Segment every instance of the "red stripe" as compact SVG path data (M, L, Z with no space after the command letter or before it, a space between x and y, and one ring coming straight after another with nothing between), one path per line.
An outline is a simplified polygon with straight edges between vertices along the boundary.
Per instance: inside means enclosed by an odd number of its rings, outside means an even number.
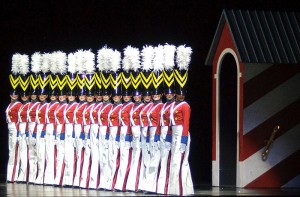
M291 104L287 107L273 116L246 134L244 135L243 144L243 150L244 150L240 160L242 161L246 159L255 153L266 145L266 142L270 137L273 131L273 129L276 125L280 125L280 129L275 137L276 138L284 134L289 131L289 130L295 126L300 123L299 108L300 110L300 99L298 99L298 100Z
M300 66L298 65L284 65L280 64L278 65L273 65L269 68L264 71L248 81L244 84L244 108L245 108L256 101L258 99L262 97L269 92L292 77L300 72Z
M180 196L184 195L183 194L182 178L182 166L184 157L184 153L182 153L181 156L180 168L179 175L179 184Z
M86 183L86 187L88 190L89 185L90 175L92 162L91 155L89 158L89 163L87 175Z
M114 190L116 182L117 176L119 170L120 162L120 149L118 149L118 152L116 160L116 168L112 183L112 190Z
M122 191L126 191L126 186L129 173L131 164L132 154L132 148L129 149L128 161L127 165L126 172L123 184Z
M170 172L170 167L171 155L171 151L169 151L167 165L166 178L166 182L164 190L164 194L167 194L168 192L168 187Z
M137 173L135 185L135 191L139 190L138 189L139 181L140 173L142 158L142 152L140 152L139 160L138 164Z
M278 188L289 182L291 180L300 174L300 167L299 169L300 163L300 150L299 150L294 153L278 164L250 183L245 186L245 188L260 187L271 187Z

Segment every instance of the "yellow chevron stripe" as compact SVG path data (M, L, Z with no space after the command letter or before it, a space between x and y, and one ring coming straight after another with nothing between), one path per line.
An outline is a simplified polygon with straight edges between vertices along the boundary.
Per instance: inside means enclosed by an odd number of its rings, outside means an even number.
M77 83L77 77L76 75L75 79L72 80L69 75L66 75L66 79L67 77L66 82L67 84L70 89L71 90L72 90L76 87Z
M30 75L30 83L33 89L36 89L39 84L39 78L35 79L33 75Z
M10 74L9 77L9 79L13 89L17 89L16 88L19 84L20 76L19 76L15 78L14 78L12 74Z
M95 75L96 84L99 89L101 89L102 85L101 84L101 80L100 73L98 74L99 73L95 73L94 77Z
M123 75L121 72L117 77L115 80L114 78L111 74L110 76L111 78L111 82L112 86L114 84L121 84L122 83L122 79Z
M39 82L40 88L45 88L46 86L47 84L48 86L49 80L49 75L47 75L45 80L43 80L41 75L39 75L38 78L39 78Z
M52 90L55 89L56 85L57 87L57 82L56 84L57 80L55 75L55 77L54 80L50 74L49 76L49 81L50 87Z
M20 83L19 83L21 88L22 88L23 91L26 91L30 83L30 79L28 76L24 82L23 80L20 76Z
M134 89L137 89L141 82L141 79L140 72L136 77L135 79L133 75L132 76L132 72L131 74L132 84Z
M153 76L152 78L153 74L152 72L147 78L144 74L145 73L140 73L141 79L143 80L141 80L143 85L147 90L149 87L153 82Z
M67 84L67 80L66 76L68 75L65 75L62 80L57 76L57 85L60 91L61 90L65 87L65 85Z
M153 78L153 82L154 88L156 88L161 85L162 81L163 83L163 78L161 74L157 79L155 75Z
M126 78L124 74L122 72L122 83L126 90L127 89L128 89L132 82L131 79L131 75L129 75L129 78Z
M90 90L94 87L95 81L95 75L93 75L90 81L86 76L85 79L85 86Z
M184 87L187 81L188 77L188 72L187 70L183 76L181 76L178 70L175 70L175 79L178 84L182 87Z
M174 72L172 72L169 76L168 73L164 70L163 69L164 82L169 88L174 82Z

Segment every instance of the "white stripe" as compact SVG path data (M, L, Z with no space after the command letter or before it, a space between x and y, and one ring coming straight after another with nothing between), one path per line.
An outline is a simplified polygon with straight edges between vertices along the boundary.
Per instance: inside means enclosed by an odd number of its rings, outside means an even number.
M257 178L280 162L285 159L290 155L300 149L300 145L299 141L300 137L300 123L286 133L275 140L270 150L267 160L265 161L262 160L261 155L265 148L265 147L261 149L244 161L241 164L243 172L240 173L243 174L242 181L242 187L243 187ZM263 138L259 140L264 140Z
M264 71L272 66L272 64L259 64L255 63L253 64L247 63L249 64L245 64L244 69L244 82L246 82L258 75Z
M300 82L300 73L299 73L287 81L265 95L244 109L244 135L263 122L292 103L300 98L300 90L299 86Z

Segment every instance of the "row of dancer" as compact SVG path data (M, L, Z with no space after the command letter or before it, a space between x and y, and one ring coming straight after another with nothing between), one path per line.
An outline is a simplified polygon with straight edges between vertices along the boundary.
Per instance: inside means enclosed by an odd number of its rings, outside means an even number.
M30 96L25 93L21 95L21 102L18 101L18 94L13 90L11 94L11 102L6 111L9 133L9 158L7 176L9 182L15 182L74 187L122 191L143 191L152 193L182 195L194 194L192 179L188 160L190 145L189 125L190 113L190 107L185 100L185 91L176 92L169 90L165 94L166 102L162 103L162 93L155 91L146 91L142 94L139 90L132 93L128 91L111 93L107 90L99 90L95 92L82 90L78 93L60 91L57 95L54 91L49 93L41 91L37 92L31 92Z

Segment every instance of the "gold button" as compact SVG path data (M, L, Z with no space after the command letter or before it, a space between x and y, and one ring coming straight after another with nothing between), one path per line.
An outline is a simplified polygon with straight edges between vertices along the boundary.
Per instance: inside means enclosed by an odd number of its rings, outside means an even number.
M12 118L12 116L9 117Z
M110 114L113 115L113 113Z
M177 113L178 113L178 110L174 111Z
M88 112L84 113L87 114L88 114Z
M103 114L105 112L102 111L101 113Z
M49 114L51 111L52 110L49 110Z
M124 117L122 117L122 120L124 120Z
M143 123L145 120L146 119L142 119Z
M41 119L41 117L38 118Z
M97 112L97 110L94 110L94 112Z
M70 118L68 115L67 118Z
M149 113L152 114L154 112Z
M80 118L77 117L76 119L78 120Z
M166 120L163 121L166 122Z
M39 114L41 113L40 111Z
M88 118L84 118L87 120L88 120Z
M123 109L122 113L125 113Z
M179 118L175 117L175 121L176 120Z
M101 120L104 120L104 118L101 118Z
M112 121L114 121L113 117L111 120Z
M11 112L11 110L8 111Z
M135 122L137 119L134 119Z
M153 118L150 119L153 120Z
M134 112L135 115L137 112Z
M94 117L94 121L96 118L97 117Z

